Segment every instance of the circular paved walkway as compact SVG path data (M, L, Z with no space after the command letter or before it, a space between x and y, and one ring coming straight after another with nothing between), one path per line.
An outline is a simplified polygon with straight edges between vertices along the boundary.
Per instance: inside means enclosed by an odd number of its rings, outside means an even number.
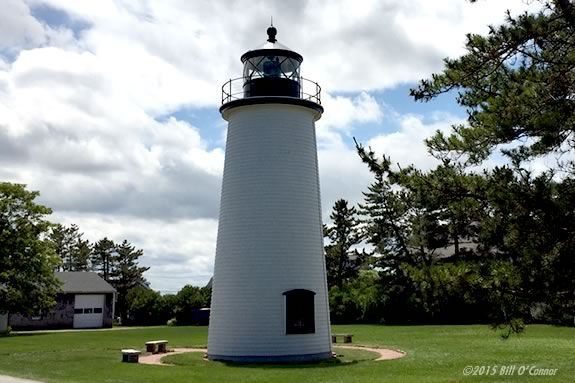
M0 383L40 383L42 382L18 378L4 375L0 375Z
M375 348L360 346L341 345L339 346L335 346L335 348L342 348L362 350L370 351L376 353L380 355L375 361L379 361L388 360L398 359L407 355L404 352L397 350L382 348Z
M175 348L170 350L170 352L166 354L154 354L144 355L139 357L139 363L146 364L168 366L173 366L172 364L162 363L161 360L164 356L192 352L198 352L207 353L207 349L201 348ZM364 350L373 352L379 354L379 357L375 361L391 360L400 358L406 355L404 352L396 350L381 348L373 348L361 346L339 345L333 348L342 348Z

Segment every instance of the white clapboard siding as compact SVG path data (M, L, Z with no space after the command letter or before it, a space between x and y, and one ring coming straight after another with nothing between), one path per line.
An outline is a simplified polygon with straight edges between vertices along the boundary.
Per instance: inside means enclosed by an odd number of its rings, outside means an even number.
M234 360L246 357L301 356L331 353L328 303L324 257L317 156L314 121L319 117L317 110L303 106L276 103L238 106L225 111L224 116L229 122L228 128L212 296L208 343L208 357ZM315 292L315 334L285 335L285 297L281 294L291 289L306 289Z

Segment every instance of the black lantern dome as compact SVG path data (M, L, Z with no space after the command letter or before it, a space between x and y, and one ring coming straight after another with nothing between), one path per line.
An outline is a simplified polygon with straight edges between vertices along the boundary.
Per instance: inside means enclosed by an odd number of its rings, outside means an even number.
M243 78L244 76L244 97L269 96L278 96L299 97L300 91L300 67L303 57L299 54L278 42L276 39L277 29L271 25L267 30L268 38L266 42L259 48L247 52L241 56L241 60L244 65Z

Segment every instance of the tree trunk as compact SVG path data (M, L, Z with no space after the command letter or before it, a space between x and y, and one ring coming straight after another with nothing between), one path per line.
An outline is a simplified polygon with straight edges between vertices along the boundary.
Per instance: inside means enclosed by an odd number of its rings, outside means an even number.
M0 313L0 334L7 332L8 328L8 318L9 314L7 313Z
M337 287L341 289L343 285L343 278L342 276L343 272L343 268L344 258L347 254L343 251L343 246L342 248L339 255L339 262L337 276Z

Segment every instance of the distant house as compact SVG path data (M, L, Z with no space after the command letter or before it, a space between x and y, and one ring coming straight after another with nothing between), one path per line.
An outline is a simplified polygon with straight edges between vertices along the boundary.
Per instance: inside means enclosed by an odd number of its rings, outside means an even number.
M114 306L116 290L96 273L88 272L56 272L55 276L63 283L62 290L56 297L57 304L53 309L47 312L37 313L31 316L25 316L17 314L11 314L9 318L9 325L15 330L55 329L72 328L98 328L111 327L114 314Z

